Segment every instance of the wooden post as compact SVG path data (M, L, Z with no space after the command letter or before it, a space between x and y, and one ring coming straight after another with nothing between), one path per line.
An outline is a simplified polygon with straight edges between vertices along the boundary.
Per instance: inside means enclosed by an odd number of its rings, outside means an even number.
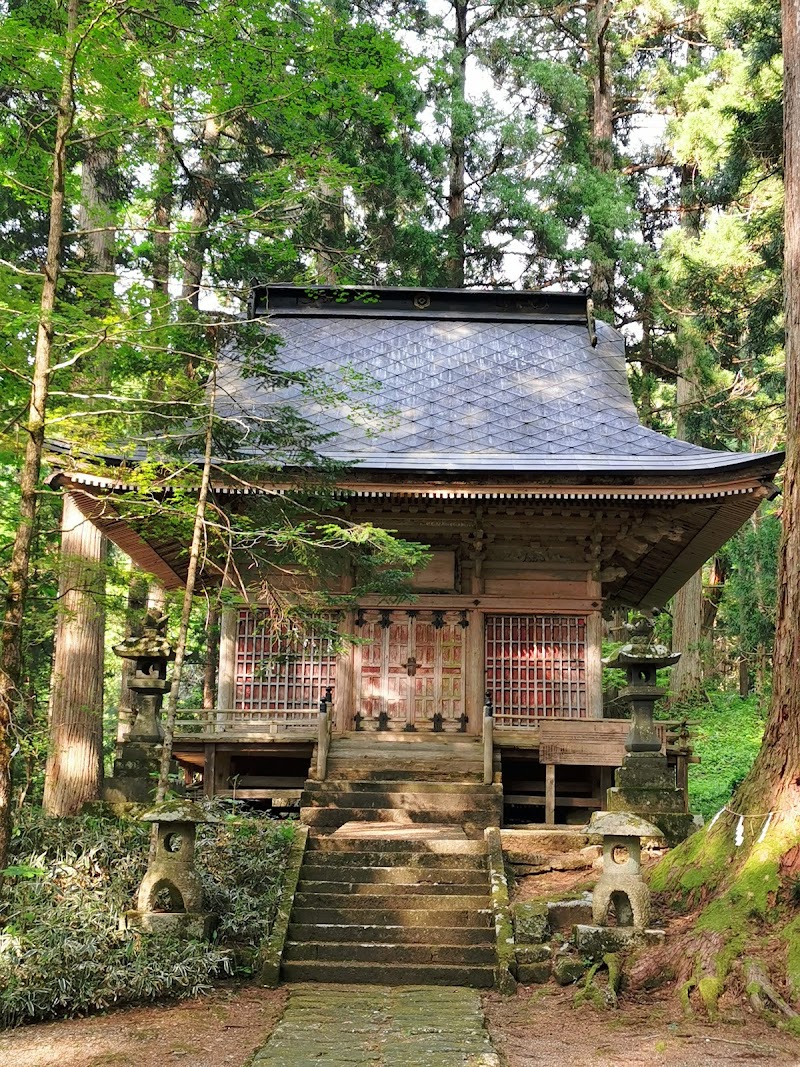
M548 825L553 825L555 821L555 765L548 763L545 767L545 823Z
M235 708L235 681L239 610L236 606L225 606L220 613L220 625L217 694L217 710L230 711ZM232 582L227 579L223 582L223 587L232 588Z
M105 558L107 542L97 527L83 516L72 493L66 493L63 503L62 534L59 592L51 691L50 734L43 806L49 815L58 817L75 815L84 803L98 798L102 782L104 641L105 637Z
M319 781L325 781L327 774L327 761L331 735L331 718L332 690L328 687L320 703L319 712L317 758L317 777Z
M207 743L204 747L204 755L203 786L204 796L209 799L213 798L215 792L216 782L216 745Z
M601 719L603 715L602 672L602 619L599 611L592 611L587 614L586 639L586 674L587 718Z
M488 693L484 707L483 726L484 784L488 785L492 784L494 776L494 757L493 734L493 711L491 702Z

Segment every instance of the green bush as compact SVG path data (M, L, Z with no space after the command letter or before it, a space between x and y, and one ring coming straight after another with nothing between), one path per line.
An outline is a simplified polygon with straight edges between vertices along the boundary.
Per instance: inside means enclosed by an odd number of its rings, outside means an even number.
M260 944L272 924L285 861L292 834L291 825L257 817L229 818L217 827L203 827L198 844L197 859L210 909L222 918L213 943L180 940L171 936L122 932L117 928L120 914L131 907L147 862L149 826L138 821L88 816L67 820L49 820L37 813L25 813L15 830L11 861L0 907L0 1027L65 1015L81 1014L115 1005L173 997L193 996L208 989L213 979L242 972L236 961L248 956L231 948Z
M700 813L707 819L729 801L734 790L747 774L759 749L764 727L764 709L755 695L742 699L737 694L713 691L706 694L703 700L693 704L672 702L669 710L671 718L684 717L696 723L692 728L692 741L694 752L701 760L700 764L689 765L690 810Z

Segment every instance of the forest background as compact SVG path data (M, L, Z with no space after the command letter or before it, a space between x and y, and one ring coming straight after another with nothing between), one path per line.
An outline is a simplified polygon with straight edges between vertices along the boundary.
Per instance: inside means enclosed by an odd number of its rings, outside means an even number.
M13 760L13 807L43 801L55 814L69 814L77 798L48 796L44 779L49 733L58 722L57 687L51 688L59 611L72 581L59 560L60 497L47 487L44 442L67 442L72 457L114 451L124 439L145 446L141 478L166 471L188 508L168 518L190 543L199 473L185 459L211 438L235 451L231 428L208 414L217 352L232 330L251 349L253 372L270 384L281 380L279 351L266 350L244 321L252 279L331 284L589 288L596 313L624 329L631 385L644 424L709 447L748 452L779 448L784 438L782 88L780 9L774 0L581 4L477 3L229 3L17 0L0 8L0 402L2 406L0 540L6 586L0 701L0 756ZM687 716L700 715L715 744L725 723L736 740L719 753L702 804L708 814L744 776L757 744L770 687L781 498L762 510L677 597L659 625L684 654L672 684ZM114 549L96 573L82 579L113 634L135 625L145 603L163 603ZM261 547L278 559L350 549L354 531L309 531L291 508L261 517ZM219 604L199 598L188 633L189 705L212 700L214 632ZM259 440L272 465L301 446L311 458L321 433L278 409ZM109 661L105 681L108 756L120 694L116 664ZM377 561L414 562L414 547L388 543L372 546ZM359 382L323 384L333 394Z

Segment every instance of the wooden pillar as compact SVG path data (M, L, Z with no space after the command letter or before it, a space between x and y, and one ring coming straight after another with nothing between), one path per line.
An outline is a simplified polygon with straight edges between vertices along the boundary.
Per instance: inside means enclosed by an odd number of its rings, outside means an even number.
M467 727L467 734L478 735L481 730L486 687L486 678L484 660L484 617L480 611L468 611L469 625L466 630L465 655L465 710L468 718Z
M354 671L355 649L352 643L345 642L337 658L336 683L334 694L332 728L334 732L344 732L353 729L353 719L355 712ZM353 635L355 614L352 610L345 614L338 631L342 635Z
M555 821L555 765L548 763L545 767L545 823L548 825L553 825Z
M216 744L207 742L204 746L203 789L205 798L210 799L215 795L217 771L216 762Z
M599 719L603 717L602 672L602 619L599 611L588 612L587 618L586 639L586 676L587 698L587 717L593 719Z
M219 657L218 664L217 697L217 709L232 710L235 704L235 680L239 609L235 606L224 606L220 613ZM232 583L227 580L222 584L227 588L232 588Z
M99 530L82 515L73 493L66 493L63 502L59 592L51 691L49 744L43 805L47 813L53 816L70 816L76 814L85 802L98 799L101 790L103 767L103 689L105 622L105 565L107 542Z

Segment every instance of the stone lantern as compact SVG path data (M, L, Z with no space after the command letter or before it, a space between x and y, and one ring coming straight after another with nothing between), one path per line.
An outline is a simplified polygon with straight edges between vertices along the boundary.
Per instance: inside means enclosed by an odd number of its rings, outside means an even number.
M639 615L627 628L631 640L620 649L603 665L626 670L628 685L619 693L619 699L629 704L631 709L631 727L625 742L626 753L622 766L615 772L615 785L607 791L607 807L609 811L635 813L658 826L671 845L687 837L693 827L692 818L688 813L684 791L677 786L675 769L669 765L654 723L654 704L667 692L657 686L657 669L675 665L681 653L673 653L653 641L653 620Z
M202 883L195 867L196 828L198 824L219 822L206 814L200 806L190 801L180 800L166 802L145 813L141 818L156 825L156 848L138 892L136 910L126 912L123 921L124 928L137 928L150 932L167 932L193 939L208 938L213 924L213 916L203 911Z
M575 946L590 956L601 958L604 952L616 951L636 939L652 942L663 940L663 931L648 929L650 917L650 894L641 872L641 838L662 839L664 835L657 827L638 816L623 812L594 812L584 832L601 835L603 848L603 868L592 894L592 925L578 925L575 929ZM616 925L611 927L608 920L609 909L613 909Z
M175 653L166 635L167 617L147 614L141 635L128 637L112 649L120 658L133 661L133 672L127 683L131 691L134 716L128 736L122 744L114 764L114 775L104 786L104 799L112 803L133 803L146 804L152 801L154 786L154 772L157 770L163 733L160 720L163 699L171 684L167 676L167 666L175 657Z

